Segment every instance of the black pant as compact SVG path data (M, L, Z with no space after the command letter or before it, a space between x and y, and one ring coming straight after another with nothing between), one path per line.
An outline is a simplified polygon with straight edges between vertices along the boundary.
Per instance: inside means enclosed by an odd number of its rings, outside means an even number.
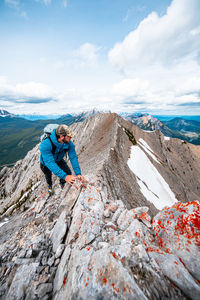
M46 166L41 163L40 164L41 169L45 176L47 183L50 186L48 187L52 187L52 173ZM57 164L67 175L71 175L72 173L65 160L60 160L62 161L57 162ZM60 178L60 183L65 183L65 180Z

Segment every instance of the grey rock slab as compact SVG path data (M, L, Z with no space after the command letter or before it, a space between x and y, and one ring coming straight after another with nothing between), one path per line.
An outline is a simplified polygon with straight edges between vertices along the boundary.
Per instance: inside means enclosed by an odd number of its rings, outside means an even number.
M180 288L183 292L186 295L190 298L195 300L199 300L200 296L200 288L191 275L181 262L179 260L177 256L171 254L163 253L165 254L160 254L156 252L151 252L149 253L150 257L154 258L160 267L164 274L166 276Z
M28 289L29 285L31 285L33 277L36 272L37 268L40 265L37 263L31 263L29 264L27 266L27 264L19 266L13 280L8 292L6 299L13 300L20 299L24 297L26 289Z
M51 238L53 245L53 250L55 253L60 244L62 244L64 236L65 236L67 230L66 217L66 211L63 211L57 221L53 229L52 236L51 234Z
M53 265L55 261L55 257L53 254L53 256L49 258L47 263L50 267L53 266Z
M65 248L65 244L60 244L57 249L55 254L55 258L60 258L60 257L62 254Z
M68 269L68 264L72 249L71 251L71 249L70 245L66 247L61 258L61 260L58 266L55 277L54 282L53 288L54 292L54 293L59 291L62 287L64 278L64 276L66 273Z
M46 198L41 200L36 204L35 208L35 212L39 214L44 206L46 202L48 197L46 195Z
M42 298L47 294L51 292L53 288L52 283L43 283L39 285L36 292L37 292L38 297Z
M81 254L75 256L73 261L75 264L69 269L64 282L65 283L59 291L54 295L54 300L67 299L72 299L72 295L76 295L77 299L98 299L99 295L104 299L120 299L147 300L146 296L143 293L134 280L123 266L120 260L114 258L109 249L102 249L97 251L90 256L87 256L87 260L83 260L84 253L82 249Z
M112 220L113 222L117 222L118 219L124 209L120 207L119 207L114 214L113 213Z
M135 217L135 214L131 211L133 210L127 211L129 210L124 210L119 217L117 221L117 222L119 229L124 230L126 230L130 224L131 224Z

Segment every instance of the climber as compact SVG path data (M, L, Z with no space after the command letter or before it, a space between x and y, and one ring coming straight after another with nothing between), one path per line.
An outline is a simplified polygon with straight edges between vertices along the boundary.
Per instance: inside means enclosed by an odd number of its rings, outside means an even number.
M53 173L60 178L60 183L62 190L66 182L72 185L77 177L84 182L84 178L81 174L81 170L80 169L76 152L74 144L71 140L72 137L74 137L74 133L69 129L69 127L63 124L54 129L50 136L43 140L40 146L40 150L41 154L40 159L40 166L45 176L48 186L48 192L50 196L54 193L52 187L52 173ZM66 162L63 158L67 153L76 176L73 176L71 171Z

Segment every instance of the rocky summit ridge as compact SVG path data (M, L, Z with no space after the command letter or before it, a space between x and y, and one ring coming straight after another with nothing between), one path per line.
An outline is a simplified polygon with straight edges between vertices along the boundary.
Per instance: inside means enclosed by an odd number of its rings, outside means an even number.
M174 139L166 139L160 131L148 133L115 114L98 114L78 124L73 124L72 128L76 133L75 141L81 169L87 180L83 185L78 179L72 187L68 186L61 190L58 183L58 179L54 177L55 194L49 198L46 191L46 184L39 167L39 144L22 160L17 162L13 168L4 168L0 174L1 199L0 206L1 217L0 238L0 299L93 299L199 299L200 294L199 251L200 216L199 191L199 161L200 151L199 147ZM171 201L171 205L160 209L158 204L163 200ZM164 189L154 190L155 185L159 187L159 181L164 185ZM139 172L144 167L140 158L145 164L146 170ZM137 169L136 159L140 163Z

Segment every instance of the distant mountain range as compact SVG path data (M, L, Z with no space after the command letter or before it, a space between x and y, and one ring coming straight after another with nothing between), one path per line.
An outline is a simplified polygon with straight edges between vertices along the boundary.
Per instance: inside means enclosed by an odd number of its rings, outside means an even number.
M26 118L12 114L5 110L0 110L0 168L5 165L12 165L18 160L24 158L27 152L33 148L40 141L40 137L43 133L43 129L47 124L52 123L62 124L63 123L70 125L74 123L81 122L90 117L95 115L100 112L94 109L93 110L80 113L81 114L67 114L55 119L55 117L47 119L28 120L26 114ZM161 121L151 115L138 113L134 114L124 113L119 114L125 119L130 121L142 129L149 131L159 130L166 136L181 139L194 144L199 145L200 143L200 122L192 120L187 120L177 117L169 121ZM30 118L40 118L36 115L30 115Z
M180 118L176 117L169 121L162 121L162 122L156 118L148 114L127 114L122 116L126 119L130 121L134 124L140 127L141 129L149 131L159 130L166 136L174 138L178 138L184 140L193 144L200 145L200 122L192 120L187 120Z
M98 112L94 110L72 115L68 114L64 115L57 119L39 120L31 121L26 119L10 113L4 110L0 110L0 169L5 165L12 165L18 160L24 158L27 152L33 148L36 144L40 142L40 137L43 133L43 129L47 124L52 123L62 124L63 123L68 125L68 126L76 122L80 122L97 113Z

